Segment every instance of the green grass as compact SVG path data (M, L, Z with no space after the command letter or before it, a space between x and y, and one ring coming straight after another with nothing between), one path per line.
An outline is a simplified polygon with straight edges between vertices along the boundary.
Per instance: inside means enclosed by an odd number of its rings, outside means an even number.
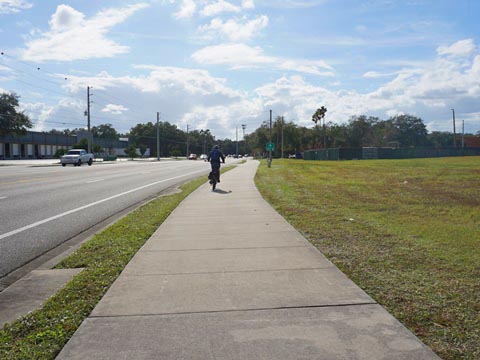
M0 332L0 359L54 359L82 322L90 313L133 256L182 200L207 180L205 175L198 179L181 186L182 192L156 199L139 208L103 231L97 234L74 253L57 265L57 268L86 268L62 289L47 301L43 307L10 324L6 324ZM222 172L227 171L233 167L225 167Z
M354 281L402 322L444 359L480 359L480 157L456 158L325 162L318 161L274 160L270 170L264 161L257 172L256 183L262 194L279 212Z

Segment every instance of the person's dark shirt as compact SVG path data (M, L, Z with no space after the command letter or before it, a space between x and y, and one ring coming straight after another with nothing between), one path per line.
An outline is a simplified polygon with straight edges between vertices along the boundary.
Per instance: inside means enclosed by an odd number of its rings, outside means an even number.
M210 162L216 162L218 163L223 162L223 163L225 162L225 158L222 152L218 149L213 149L209 154L207 160Z

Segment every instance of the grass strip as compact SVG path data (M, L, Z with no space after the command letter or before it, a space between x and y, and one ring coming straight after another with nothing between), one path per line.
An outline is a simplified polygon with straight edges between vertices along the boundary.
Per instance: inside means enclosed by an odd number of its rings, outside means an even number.
M193 191L206 182L206 176L202 177L180 186L181 192L171 195L160 197L146 204L132 212L95 236L83 245L75 252L58 264L55 268L86 268L69 282L69 283L46 302L43 307L25 316L10 324L6 324L0 332L0 359L54 359L58 354L82 322L90 313L138 250L151 236L175 208ZM234 166L222 168L222 173L231 170Z
M466 157L461 158L355 161L320 161L274 160L270 169L263 161L256 175L256 185L266 200L349 277L412 331L443 359L480 359L480 182L480 157Z

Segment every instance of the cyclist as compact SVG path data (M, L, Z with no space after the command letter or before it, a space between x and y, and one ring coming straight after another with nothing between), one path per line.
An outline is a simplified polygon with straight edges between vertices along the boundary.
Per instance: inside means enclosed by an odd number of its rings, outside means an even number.
M211 164L211 175L209 175L209 178L215 174L217 179L217 182L220 183L220 162L225 163L225 158L223 154L220 150L218 145L215 145L211 152L209 154L207 159Z

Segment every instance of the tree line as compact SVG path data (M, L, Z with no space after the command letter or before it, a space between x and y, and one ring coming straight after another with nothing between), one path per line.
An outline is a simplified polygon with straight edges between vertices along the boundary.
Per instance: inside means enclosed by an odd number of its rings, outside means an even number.
M393 147L433 147L438 148L453 147L454 136L452 132L442 132L438 131L428 132L422 118L407 114L394 116L384 120L377 117L363 115L351 117L345 124L338 124L331 122L320 124L327 109L322 107L324 111L320 112L316 111L312 117L315 124L311 129L291 122L286 122L282 117L278 117L273 121L271 131L269 123L265 122L254 132L246 136L245 140L249 151L257 153L264 152L265 145L271 138L275 146L274 156L280 157L283 143L283 156L305 150L327 148Z
M191 131L187 132L168 122L159 122L160 157L183 156L189 153L205 154L216 144L220 145L225 154L251 154L260 155L265 153L265 145L271 141L276 145L273 156L278 157L310 149L331 148L390 147L434 147L438 148L453 147L454 136L451 132L428 131L422 119L409 114L397 115L384 120L377 117L363 115L351 117L346 123L340 124L324 121L327 110L323 105L312 114L313 127L300 126L279 116L274 119L270 128L270 122L264 122L254 131L238 142L227 138L218 140L209 129ZM157 156L157 124L150 122L136 124L128 133L121 134L110 124L101 124L91 128L94 138L101 139L118 140L122 137L128 137L130 147L139 149L142 154L149 148L152 156ZM0 95L0 136L25 133L27 129L33 127L30 119L22 112L18 112L19 95L5 93ZM74 135L82 128L60 130L52 129L49 133ZM102 152L100 148L94 144L94 152Z

